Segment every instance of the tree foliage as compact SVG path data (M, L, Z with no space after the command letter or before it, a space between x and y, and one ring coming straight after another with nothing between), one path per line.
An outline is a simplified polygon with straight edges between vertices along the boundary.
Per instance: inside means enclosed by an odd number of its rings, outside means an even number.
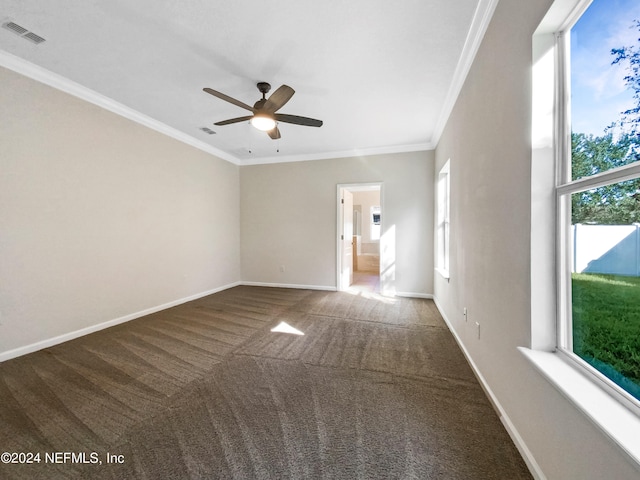
M621 47L612 49L611 53L614 57L612 64L621 64L626 66L627 74L624 78L626 84L634 93L635 106L623 112L621 120L618 123L622 126L628 126L631 134L636 135L640 134L640 37L635 45ZM633 26L640 31L640 20L634 20Z
M572 195L572 223L618 224L622 225L640 222L640 179L634 179L589 190ZM638 145L637 136L632 134L625 134L615 141L611 133L598 137L581 133L572 133L572 179L577 179L593 175L640 160L637 150Z
M640 160L640 37L635 44L612 49L613 65L619 64L626 68L625 82L628 88L633 91L634 106L620 113L620 119L607 128L603 136L596 136L579 133L572 133L572 180L593 175L632 163ZM640 223L640 179L634 179L589 190L572 195L572 223L616 224L621 225L635 223ZM640 31L640 20L635 20L632 26ZM623 133L615 137L612 133L615 127Z

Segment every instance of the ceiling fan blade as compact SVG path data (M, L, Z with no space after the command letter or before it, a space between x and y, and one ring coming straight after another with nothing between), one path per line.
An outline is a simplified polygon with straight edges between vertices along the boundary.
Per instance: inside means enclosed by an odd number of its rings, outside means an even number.
M203 91L228 102L245 109L254 112L254 108L242 102L220 92L214 90L210 88L203 88Z
M277 114L277 112L274 116L275 120L287 123L308 126L321 127L324 123L320 120L304 117L294 115L282 114Z
M219 126L227 125L231 124L250 120L253 116L246 116L242 117L239 117L222 121L214 123L214 125Z
M279 130L277 126L271 130L266 132L269 136L271 139L276 140L281 138L281 135Z
M287 103L291 98L295 92L292 88L286 85L282 85L268 98L264 105L264 109L270 113L274 113Z

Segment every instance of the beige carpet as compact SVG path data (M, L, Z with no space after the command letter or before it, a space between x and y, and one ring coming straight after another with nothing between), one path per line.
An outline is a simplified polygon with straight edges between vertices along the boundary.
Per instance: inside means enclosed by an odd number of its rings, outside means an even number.
M356 294L253 287L238 287L45 350L0 364L0 451L40 453L41 462L26 465L0 464L0 479L68 478L159 479L206 478L266 479L367 478L420 479L531 479L526 467L430 300L389 298L365 292ZM46 462L53 452L74 452L76 462L83 453L88 463ZM270 331L277 326L292 328L305 335ZM107 453L119 455L123 463L106 463Z

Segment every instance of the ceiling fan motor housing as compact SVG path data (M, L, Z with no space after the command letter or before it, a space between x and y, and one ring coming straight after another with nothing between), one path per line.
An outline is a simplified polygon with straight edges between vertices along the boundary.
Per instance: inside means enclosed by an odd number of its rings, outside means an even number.
M262 109L262 108L267 101L266 98L263 98L259 100L254 104L254 109L258 110Z
M258 90L263 94L263 98L270 90L271 89L271 85L269 83L265 82L258 82L257 85Z

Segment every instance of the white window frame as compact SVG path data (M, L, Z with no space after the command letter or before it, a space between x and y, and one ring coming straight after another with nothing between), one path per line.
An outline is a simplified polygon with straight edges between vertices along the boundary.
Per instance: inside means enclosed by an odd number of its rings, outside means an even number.
M557 248L557 285L558 311L557 350L583 370L611 394L640 416L640 402L573 352L572 329L571 266L573 255L573 245L571 239L571 195L595 188L631 179L640 177L640 164L631 164L577 180L571 180L571 166L570 79L570 31L592 0L584 2L585 6L575 18L564 28L556 34L557 70L560 77L558 82L557 105L558 144L556 196Z
M553 387L598 427L629 460L640 468L640 443L637 436L640 431L640 417L634 407L600 380L600 373L572 354L566 354L561 347L566 331L561 320L571 302L567 295L567 283L560 273L569 266L564 244L570 219L561 217L569 212L566 206L561 208L562 196L574 189L587 189L622 172L608 173L571 183L565 161L570 150L570 113L568 101L568 63L565 55L563 34L573 26L590 4L592 0L555 0L533 35L532 50L532 110L531 219L531 326L529 346L517 347L521 353ZM636 166L628 166L626 174L635 175Z
M450 159L448 159L438 173L437 192L437 238L436 242L437 246L437 257L436 271L446 279L450 279L450 176Z

